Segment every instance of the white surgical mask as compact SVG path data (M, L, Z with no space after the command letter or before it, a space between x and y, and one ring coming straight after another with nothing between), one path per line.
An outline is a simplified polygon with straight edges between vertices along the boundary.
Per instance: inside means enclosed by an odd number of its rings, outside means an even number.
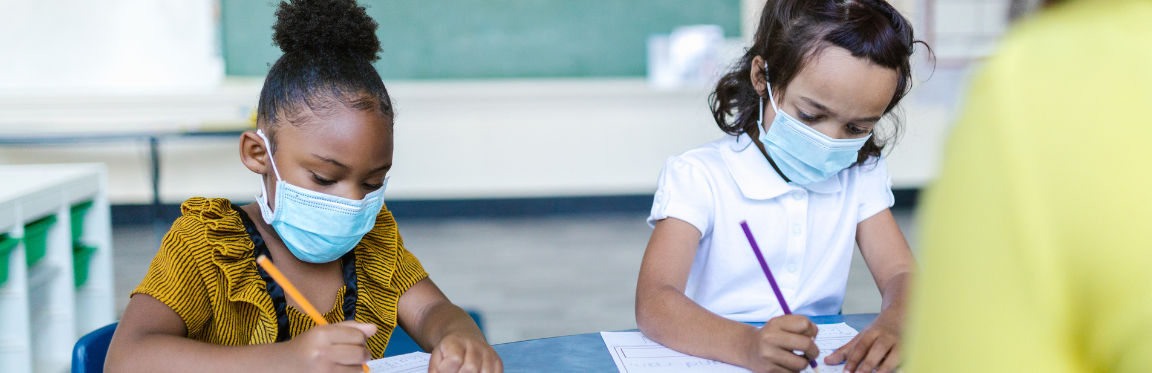
M362 200L353 200L317 192L289 184L280 177L272 156L270 142L260 129L256 132L264 141L277 181L275 185L275 212L269 207L267 190L262 182L262 193L257 198L264 221L272 226L293 255L303 261L311 263L323 263L332 262L352 250L361 239L374 227L376 218L383 205L383 194L388 181L388 177L379 189L368 194Z

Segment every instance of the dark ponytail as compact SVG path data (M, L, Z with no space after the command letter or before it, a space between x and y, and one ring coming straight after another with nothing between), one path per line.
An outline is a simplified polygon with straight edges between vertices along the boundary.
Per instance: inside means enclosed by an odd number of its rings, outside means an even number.
M334 101L360 110L372 110L389 117L394 115L392 103L380 76L371 63L379 59L380 43L375 33L378 24L368 16L364 7L358 6L354 0L293 0L280 2L276 13L277 21L274 27L273 43L281 48L284 53L271 68L261 91L258 109L258 119L267 126L270 137L278 119L287 119L304 107L319 111Z
M899 77L896 91L884 113L890 113L911 88L911 73L910 60L915 43L924 43L914 39L911 24L884 0L769 0L762 11L754 42L729 73L721 77L710 99L710 105L713 116L720 129L729 134L758 133L757 122L760 96L750 80L753 57L759 56L766 61L768 68L765 73L774 93L782 93L804 66L808 58L826 47L835 46L846 49L855 57L868 59L878 65L897 70ZM857 164L872 156L880 156L883 149L889 142L897 137L900 130L899 118L893 118L895 128L890 136L883 138L872 136L860 151Z

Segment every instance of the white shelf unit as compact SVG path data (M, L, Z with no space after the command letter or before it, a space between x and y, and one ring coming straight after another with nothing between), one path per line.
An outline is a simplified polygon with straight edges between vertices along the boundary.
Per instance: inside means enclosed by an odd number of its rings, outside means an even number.
M0 233L17 238L25 238L25 225L50 216L55 217L55 222L47 231L44 256L30 267L26 263L27 248L23 240L7 255L8 277L0 289L0 373L59 372L69 371L73 344L83 335L115 321L110 208L108 203L106 168L103 164L86 164L16 165L0 165ZM78 287L75 282L72 227L75 223L81 225L84 231L77 242L95 248L87 264L87 280ZM80 221L72 221L72 207L87 202L93 202Z

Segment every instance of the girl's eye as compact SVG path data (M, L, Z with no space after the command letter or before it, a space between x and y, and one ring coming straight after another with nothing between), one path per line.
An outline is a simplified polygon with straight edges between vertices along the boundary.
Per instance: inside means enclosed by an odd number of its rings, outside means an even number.
M811 115L806 113L802 111L798 111L798 115L801 120L809 122L819 119L819 117L817 116Z
M363 187L369 190L375 191L383 186L383 183L375 184L371 184L365 183L364 182Z
M315 174L313 174L314 181L321 185L325 185L325 186L334 184L336 182L333 180L325 179Z
M850 134L857 135L865 134L868 132L867 131L859 127L853 125L848 125L847 127Z

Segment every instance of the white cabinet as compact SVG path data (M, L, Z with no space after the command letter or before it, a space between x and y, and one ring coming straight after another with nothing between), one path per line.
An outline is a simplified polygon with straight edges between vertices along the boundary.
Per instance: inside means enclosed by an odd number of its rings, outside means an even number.
M0 265L7 265L7 275L0 287L0 363L0 373L61 372L69 370L72 346L80 336L115 321L110 212L107 196L106 167L102 164L55 164L51 165L0 165L0 239L19 242L9 250L0 250Z

